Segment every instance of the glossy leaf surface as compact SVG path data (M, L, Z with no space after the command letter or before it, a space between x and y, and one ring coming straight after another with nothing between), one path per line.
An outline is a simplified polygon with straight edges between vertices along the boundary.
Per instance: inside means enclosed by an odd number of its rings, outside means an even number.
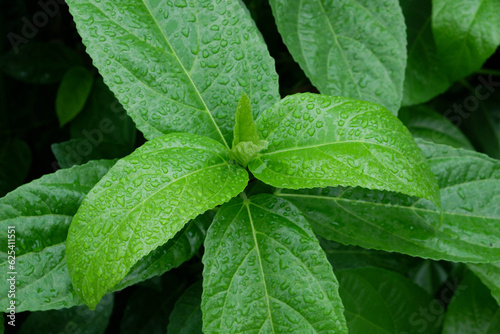
M406 42L404 18L397 0L382 1L378 0L301 0L271 0L270 2L279 31L290 52L312 82L322 94L345 96L361 100L376 102L384 106L396 115L402 99L404 74L406 63Z
M148 140L168 132L191 132L213 138L228 146L231 141L234 124L234 113L242 92L246 93L250 98L255 116L279 100L277 78L273 60L269 55L265 44L241 1L171 1L161 2L155 1L123 0L111 2L71 0L68 4L88 52L108 85ZM94 29L87 29L90 24Z
M15 226L16 236L16 269L17 273L16 298L16 311L21 312L27 310L31 311L57 309L81 304L81 300L77 296L71 284L67 270L65 255L65 242L68 229L71 221L85 195L108 171L115 161L94 161L85 165L57 171L20 187L0 199L0 225L2 230L7 231L7 226ZM8 272L8 262L7 247L8 243L7 232L0 237L0 269L4 273ZM8 284L0 284L0 306L5 309L9 301L7 297L9 288Z
M409 0L400 0L407 28L408 47L407 45L408 54L407 65L405 74L404 85L403 105L414 105L425 102L442 93L451 85L441 60L438 54L432 28L432 0L421 0L417 1Z
M248 174L243 168L229 163L227 150L215 140L191 134L171 134L160 137L148 142L127 157L120 160L86 197L74 218L69 231L67 243L68 268L74 285L82 298L92 309L106 292L122 280L136 262L156 248L171 239L189 220L210 209L229 200L243 190L248 181Z
M167 334L202 334L202 315L201 306L202 286L202 282L200 281L187 288L185 291L176 303L169 317L169 324L167 330Z
M358 245L363 247L388 251L394 251L419 257L460 262L494 262L500 260L500 218L498 208L498 195L500 191L500 162L478 153L467 150L455 149L418 140L437 179L441 190L442 213L427 201L387 192L369 191L358 188L332 188L297 191L282 190L281 195L301 209L317 233L325 238L348 244Z
M340 286L339 291L345 306L345 312L349 333L362 333L379 334L422 333L422 329L415 320L414 314L418 314L419 309L427 309L433 298L421 288L402 275L386 270L378 268L358 268L356 269L346 269L334 272L338 277ZM438 333L439 326L426 326L425 333Z
M500 2L492 0L432 0L432 28L440 57L451 82L458 80L480 69L485 61L494 53L500 43Z
M428 107L423 105L408 107L401 109L398 116L405 126L409 129L413 136L419 138L439 144L442 144L458 148L463 148L473 150L473 147L465 135L452 123L446 118Z
M80 334L105 334L113 309L114 299L112 294L104 297L101 303L97 306L95 311L91 311L85 305L59 310L53 310L45 312L35 312L30 314L22 324L19 333L21 334L44 333L66 333L76 331Z
M488 288L484 286L478 278L469 271L460 283L463 289L460 293L456 293L448 307L443 327L442 334L494 334L500 332L500 308L489 292Z
M483 264L468 264L469 269L471 269L477 277L479 277L483 283L490 289L492 295L500 306L500 262L495 263Z
M347 333L344 320L342 303L337 293L337 281L327 260L307 222L299 211L287 201L267 194L261 194L246 200L237 198L221 207L208 231L205 243L202 307L204 333L288 333Z
M333 186L357 186L373 189L393 191L429 199L439 206L439 196L435 178L411 135L399 120L384 108L374 103L353 100L349 98L327 96L307 93L289 96L261 115L257 121L260 138L269 142L268 148L260 152L249 164L250 171L260 180L276 187L294 189Z

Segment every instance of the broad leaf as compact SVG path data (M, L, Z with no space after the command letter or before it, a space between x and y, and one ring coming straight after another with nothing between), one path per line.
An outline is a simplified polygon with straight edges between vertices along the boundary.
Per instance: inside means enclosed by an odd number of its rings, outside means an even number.
M72 281L79 295L92 309L107 291L122 280L136 262L153 250L171 239L189 220L210 209L229 200L243 190L248 181L248 174L244 169L229 162L227 150L215 140L191 134L171 134L160 137L148 142L127 157L120 160L86 197L74 218L69 231L67 242L68 267Z
M406 42L404 18L398 0L334 0L270 0L271 5L279 31L290 52L312 82L322 94L346 96L361 100L376 102L384 106L396 115L403 96L403 84L406 61Z
M319 332L338 333L347 333L343 316L343 305L337 293L337 281L327 260L307 222L299 211L287 201L271 195L264 194L243 200L238 198L221 207L208 231L205 243L202 307L204 333L315 333Z
M202 282L200 281L187 288L176 303L169 317L169 324L167 330L167 334L202 334L202 315L201 306L202 286Z
M442 288L444 283L445 285L448 279L454 279L450 275L460 264L444 261L435 261L427 259L421 261L421 262L405 274L418 285L427 291L429 294L434 296Z
M241 1L223 2L186 0L161 2L148 0L123 0L111 2L79 0L70 0L68 4L88 52L108 85L148 139L170 132L191 132L210 137L224 143L228 149L234 125L234 112L243 91L251 98L253 111L256 116L279 100L277 79L273 60L268 53L266 45Z
M76 332L80 334L104 334L108 325L113 309L114 299L112 294L104 297L102 301L97 307L95 311L91 311L85 306L77 306L65 309L31 313L22 324L19 333L21 334L44 333L72 333Z
M448 307L443 327L442 334L494 334L500 332L500 309L498 305L492 297L489 291L481 282L477 277L470 272L468 272L460 283L464 288L459 293L455 293L454 297Z
M461 131L447 119L430 108L420 104L419 106L409 107L401 109L398 116L400 119L410 131L414 137L416 137L439 144L443 144L458 148L463 148L473 150L473 148L469 141Z
M0 197L4 196L9 192L18 186L21 185L27 176L29 171L32 159L31 151L28 145L23 141L19 139L3 139L0 145Z
M73 119L83 108L91 91L93 82L93 76L86 68L79 66L80 67L75 67L67 71L62 80L57 93L56 100L56 111L59 121L61 127Z
M82 304L71 284L66 266L65 251L65 240L72 217L76 212L83 198L114 163L114 161L93 161L85 165L57 171L16 189L0 200L0 224L1 230L6 231L8 226L15 226L16 234L16 269L17 273L16 296L16 312L56 309ZM8 260L7 249L8 242L7 233L0 235L0 270L4 273L8 272ZM0 285L0 305L4 310L10 301L7 297L9 288L7 283Z
M377 191L370 191L358 188L334 188L303 190L304 191L282 190L280 196L289 200L301 209L317 233L325 238L345 244L353 244L368 248L390 251L394 251L419 257L460 262L493 262L500 261L500 213L498 209L498 195L500 191L500 162L478 153L425 142L419 140L420 146L425 154L432 170L437 177L441 189L442 211L437 210L432 204L424 200L392 193Z
M438 54L432 30L432 0L400 0L407 27L408 48L408 56L404 82L403 105L414 105L425 102L445 91L451 84Z
M339 292L344 303L346 320L350 333L388 334L415 333L438 333L440 323L433 317L434 322L424 322L422 326L418 312L429 308L432 298L429 294L405 277L399 274L379 268L358 268L334 271L338 278L340 287Z
M307 93L289 96L261 115L257 121L260 138L269 142L269 147L259 153L249 164L249 169L258 179L276 187L294 189L333 186L359 186L372 189L395 191L410 195L426 198L439 205L439 194L435 179L411 135L401 122L384 108L374 103L358 101L342 97L334 97Z
M491 293L496 300L500 306L500 262L495 263L485 264L468 264L469 269L471 269L481 280L491 291Z
M446 72L451 82L458 80L480 69L485 61L494 53L500 43L500 2L489 0L432 0L432 27L438 51Z

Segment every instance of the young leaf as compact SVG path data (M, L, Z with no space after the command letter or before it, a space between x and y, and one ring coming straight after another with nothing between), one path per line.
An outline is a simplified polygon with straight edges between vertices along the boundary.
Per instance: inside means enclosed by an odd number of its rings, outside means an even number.
M93 76L86 68L79 66L80 67L75 67L67 71L62 80L57 93L56 100L56 111L59 121L60 126L62 127L74 118L83 108L91 91L93 82Z
M91 161L85 165L57 171L18 188L0 199L0 230L7 231L8 226L15 226L16 240L16 307L16 312L57 309L82 304L71 284L66 266L65 251L65 240L72 217L76 212L83 198L87 193L108 171L115 161ZM0 237L0 270L5 273L9 272L8 253L8 233L3 233ZM0 307L5 310L8 305L8 284L0 284Z
M495 51L500 43L500 2L487 0L432 0L432 27L437 46L438 52L450 81L454 82L480 69L484 63Z
M446 118L425 105L420 105L418 106L402 108L400 111L398 116L403 123L409 130L413 136L419 138L439 144L447 145L458 148L463 148L473 150L473 148L466 136L454 125Z
M104 334L108 325L113 309L114 299L112 294L104 297L101 303L97 306L95 311L91 311L85 306L77 306L65 309L31 313L22 324L19 333L21 334L44 333L61 333L76 332L82 334Z
M110 88L148 139L170 132L191 132L213 138L228 146L231 141L234 124L234 112L242 91L250 97L255 116L279 100L277 77L273 61L262 38L241 1L166 1L161 2L132 0L106 1L70 0L68 4L88 52Z
M201 306L202 286L202 282L198 281L187 289L185 291L176 303L169 317L169 324L167 330L167 334L202 334L202 315Z
M408 45L408 56L404 82L403 106L414 105L425 102L438 95L444 92L451 84L446 73L443 69L443 65L437 51L432 29L432 0L421 0L417 1L409 0L400 0L407 27Z
M357 188L334 188L303 190L304 191L282 190L280 195L293 203L302 210L316 232L323 237L345 244L352 244L367 248L398 252L419 257L460 262L493 262L500 261L500 217L497 204L500 185L500 162L479 153L417 140L427 158L432 171L436 175L441 189L442 211L436 210L432 204L424 200L387 192L373 191Z
M257 121L260 138L269 142L269 147L258 154L249 164L249 169L259 179L275 187L294 189L333 186L359 186L372 189L395 191L414 196L426 198L439 205L439 194L435 178L409 132L398 119L382 107L374 103L358 101L348 98L319 95L307 93L289 96L261 115Z
M448 308L444 322L442 334L494 334L500 332L500 309L498 305L492 297L489 291L474 274L468 271L460 284L464 286L464 289L455 294Z
M344 303L346 320L350 333L391 333L395 334L408 333L438 333L440 322L435 320L433 324L425 323L425 327L419 326L418 313L421 309L427 309L432 300L431 296L418 286L402 275L386 270L378 268L358 268L334 271L338 278L340 287L339 292Z
M328 262L307 222L299 211L287 201L271 195L263 194L244 200L237 198L221 207L208 231L205 243L202 307L204 333L304 333L347 333L344 320L342 303L337 293L337 281Z
M491 291L491 293L496 300L500 306L500 262L495 263L483 264L466 264L481 280Z
M68 268L72 281L80 296L92 309L107 291L122 280L136 262L156 248L171 239L189 220L210 209L229 200L244 189L248 181L248 174L244 169L229 162L227 150L217 141L196 135L179 133L162 136L148 142L127 157L120 160L86 197L74 218L68 234L67 245Z
M404 18L398 0L362 0L358 1L348 0L305 0L301 1L291 0L271 0L270 2L279 31L290 52L312 82L323 94L344 96L379 103L396 115L402 99L404 74L406 63L406 42Z

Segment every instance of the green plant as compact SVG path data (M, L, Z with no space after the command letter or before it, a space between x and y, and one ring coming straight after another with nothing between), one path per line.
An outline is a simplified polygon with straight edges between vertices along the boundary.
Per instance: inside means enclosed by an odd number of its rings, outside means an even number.
M295 93L281 97L274 61L245 4L240 0L174 1L67 1L92 63L148 141L128 155L117 160L94 160L56 172L19 187L0 199L0 225L15 226L18 280L15 300L17 311L46 311L86 304L102 324L94 330L102 332L113 306L112 292L140 283L158 290L149 297L131 297L135 305L157 298L177 301L170 314L168 333L313 333L438 332L442 327L444 309L430 319L417 310L431 308L439 293L456 291L442 328L444 334L458 331L468 301L479 299L487 315L479 323L492 333L499 329L500 193L500 161L472 150L471 142L448 120L422 104L449 89L452 84L479 70L500 44L500 5L492 1L425 1L269 0L277 27L291 54L320 93ZM79 64L65 73L56 105L61 126L74 121L95 87L106 88ZM194 258L202 258L203 281L187 285L164 273ZM1 286L0 304L8 306L11 299ZM462 283L445 291L443 284L458 277ZM6 253L0 268L7 273L11 264ZM494 96L496 80L482 90ZM67 319L76 318L74 307L63 312ZM61 96L74 88L77 100ZM249 8L262 8L260 1L248 1ZM8 238L2 235L0 245L7 250ZM421 279L422 271L431 277L435 271L438 278ZM74 76L83 71L85 80L78 82ZM494 158L499 146L489 147ZM29 318L24 328L35 328ZM114 143L101 135L100 142ZM154 281L160 274L165 282Z

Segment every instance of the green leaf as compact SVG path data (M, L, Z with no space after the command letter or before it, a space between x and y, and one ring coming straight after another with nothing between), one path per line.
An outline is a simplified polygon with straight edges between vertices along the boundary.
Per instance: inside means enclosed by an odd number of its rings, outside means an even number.
M202 334L202 315L201 306L202 286L202 282L198 281L187 289L186 290L176 303L169 317L169 324L167 330L167 334Z
M404 74L406 63L406 40L404 19L398 0L358 0L334 0L271 0L270 2L279 31L290 52L312 82L322 94L344 96L379 103L396 115L402 99Z
M213 219L213 213L209 211L197 217L189 223L171 239L163 245L155 249L135 264L124 279L117 285L113 287L113 291L117 291L127 287L146 280L155 276L159 276L168 271L179 266L193 257L199 249L204 240L207 229Z
M28 174L31 165L32 157L30 147L23 141L16 138L3 140L0 146L0 198L23 183Z
M495 263L485 264L466 264L481 280L491 291L491 293L500 306L500 262Z
M500 309L498 305L492 297L489 291L481 282L477 277L468 271L460 284L465 288L461 291L455 293L454 297L448 307L444 323L442 334L494 334L500 332Z
M432 0L432 27L438 51L446 72L451 82L458 80L480 69L484 63L495 51L500 43L500 2L488 0Z
M123 279L136 262L156 248L171 239L189 220L210 209L229 200L244 189L248 181L248 174L243 168L229 163L227 150L215 140L191 134L171 134L160 137L148 142L127 157L120 160L86 197L74 218L69 231L67 242L68 269L73 283L80 296L92 309L104 294Z
M407 27L408 48L408 56L404 84L403 105L414 105L425 102L447 90L451 83L449 81L438 54L432 30L432 0L421 0L417 1L409 0L400 0Z
M83 108L91 91L93 82L93 75L85 68L80 66L72 68L66 72L59 86L56 98L56 111L59 121L60 126L62 127L74 118Z
M208 231L205 244L202 305L204 333L304 333L347 333L342 312L342 303L337 293L337 281L317 240L309 225L300 212L287 201L271 195L263 194L244 200L237 198L221 207Z
M425 323L425 327L417 326L420 324L418 312L429 308L432 298L429 294L405 277L399 274L379 268L358 268L335 271L340 285L339 292L345 306L345 312L349 333L358 333L383 334L392 333L396 334L407 333L433 333L438 333L439 327L439 322L431 324Z
M17 50L13 49L0 57L0 69L6 74L16 79L27 83L36 84L50 84L59 82L63 77L67 70L75 66L81 65L81 59L77 52L59 43L44 43L32 41Z
M120 327L120 334L135 334L139 333L158 334L165 334L169 321L169 316L174 308L176 302L183 292L187 285L187 282L181 280L175 276L170 274L161 277L158 290L150 287L140 286L132 293L125 308Z
M356 246L348 246L319 237L321 246L325 253L334 270L369 267L379 267L405 274L414 266L421 261L419 259L401 254L367 249Z
M439 194L435 179L411 135L399 120L384 108L374 103L358 101L342 97L334 97L307 93L289 96L261 115L257 121L260 137L269 142L269 147L258 154L249 164L250 171L260 180L276 187L294 189L333 186L359 186L372 189L395 191L410 195L426 198L439 205Z
M92 91L84 108L70 124L71 140L62 143L52 144L51 148L59 164L62 168L66 168L84 163L91 160L100 159L108 159L121 158L131 153L135 146L135 137L136 129L132 120L126 113L107 86L103 83L102 78L98 77L93 84Z
M293 203L302 210L316 232L323 237L345 244L352 244L367 248L389 251L394 251L419 257L460 262L500 262L500 219L497 202L500 189L500 162L479 153L426 142L418 140L420 147L426 156L432 171L437 177L441 191L442 211L438 211L430 202L424 200L387 192L366 190L359 188L334 188L303 190L302 191L282 190L280 195Z
M97 307L95 311L91 311L85 306L77 306L66 309L31 313L22 324L19 333L21 334L44 333L71 333L76 332L80 334L104 334L108 325L113 309L114 299L112 294L104 297L102 301Z
M191 132L213 138L223 143L229 150L234 124L234 112L242 92L246 93L252 102L252 109L255 116L279 100L277 77L273 60L268 53L267 48L248 12L241 1L223 2L184 0L172 2L138 1L128 1L70 0L68 4L88 52L108 85L148 139L170 132Z
M16 269L17 273L16 296L16 312L56 309L77 305L81 303L73 288L66 268L65 249L65 240L72 217L76 212L83 198L114 163L114 161L93 161L85 165L57 171L18 188L0 199L0 230L7 231L7 226L15 226L16 244ZM8 272L8 242L7 233L3 233L0 237L0 270L4 273ZM0 284L0 308L5 309L10 301L7 297L9 288L7 284Z
M403 123L409 130L413 136L419 138L439 144L447 145L458 148L463 148L473 150L473 148L469 141L461 131L446 118L436 112L432 109L424 105L417 106L402 108L400 111L398 116Z
M427 291L431 295L436 295L443 286L449 277L451 272L453 271L458 264L444 261L435 261L426 259L421 261L420 263L405 274L418 285Z

